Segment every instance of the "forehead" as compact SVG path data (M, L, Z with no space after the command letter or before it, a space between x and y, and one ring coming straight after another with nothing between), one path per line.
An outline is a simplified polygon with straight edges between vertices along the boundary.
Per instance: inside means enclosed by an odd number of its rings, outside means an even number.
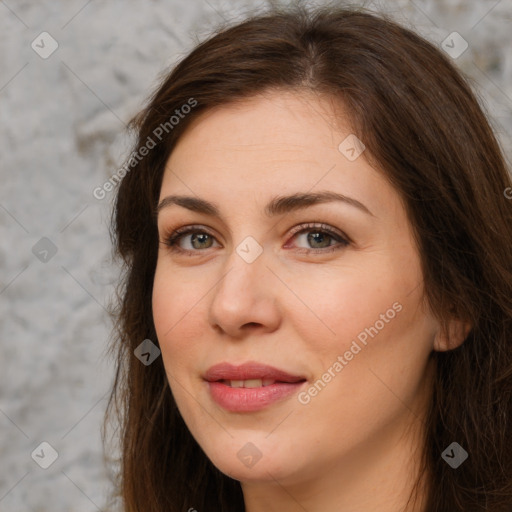
M311 92L272 91L209 110L196 118L179 141L174 151L175 156L206 151L211 153L223 152L225 158L238 157L237 151L263 160L269 151L268 160L280 153L291 158L296 154L300 157L315 155L319 152L331 152L337 148L336 142L340 134L339 125L342 132L351 133L350 127L343 117L333 111L334 102L329 97L321 97ZM224 153L225 148L231 150Z
M302 93L277 91L213 109L197 117L181 137L167 162L161 189L161 198L170 193L195 194L202 197L216 197L220 202L242 195L246 196L249 190L259 196L273 196L279 193L305 192L328 189L357 198L374 205L373 211L381 209L390 201L396 200L396 195L379 172L369 164L363 155L353 161L346 158L339 149L340 145L352 132L347 116L343 116L343 106L335 103L329 98L306 92Z

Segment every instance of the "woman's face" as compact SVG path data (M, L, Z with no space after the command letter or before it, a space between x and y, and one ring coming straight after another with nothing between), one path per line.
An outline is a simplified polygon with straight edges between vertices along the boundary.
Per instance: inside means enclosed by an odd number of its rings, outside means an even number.
M170 387L186 425L209 458L223 472L246 483L276 482L293 485L330 474L349 478L362 468L386 468L377 460L402 460L396 451L408 434L407 425L417 424L427 395L428 359L439 324L422 306L423 289L420 262L406 214L398 195L378 170L371 167L350 135L351 126L336 127L328 101L308 93L277 92L216 109L196 120L181 138L167 163L161 189L158 222L160 242L153 294L154 322ZM183 234L171 247L165 241L174 230L192 226L196 233ZM315 194L339 194L348 200L312 200ZM235 367L249 363L238 372L229 367L208 373L210 368L223 362ZM176 205L168 196L188 196L192 200ZM203 201L215 205L216 213L201 206ZM273 373L265 364L288 374ZM283 200L297 194L299 199Z

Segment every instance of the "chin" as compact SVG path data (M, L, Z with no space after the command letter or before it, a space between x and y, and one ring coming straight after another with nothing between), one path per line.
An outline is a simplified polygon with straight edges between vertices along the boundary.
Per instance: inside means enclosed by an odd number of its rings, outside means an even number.
M211 450L205 451L210 460L221 472L234 479L245 482L252 481L265 482L286 479L293 473L297 471L297 461L289 457L292 451L288 449L288 458L280 452L278 446L269 444L268 440L254 443L246 440L240 442L234 441L228 446L218 444Z

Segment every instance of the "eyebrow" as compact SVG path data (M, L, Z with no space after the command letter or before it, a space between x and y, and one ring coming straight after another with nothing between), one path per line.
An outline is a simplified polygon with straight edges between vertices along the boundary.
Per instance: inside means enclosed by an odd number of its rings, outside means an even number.
M364 204L353 198L331 191L322 191L314 193L296 193L286 196L275 196L265 207L264 212L267 217L273 217L294 211L306 208L313 205L335 201L339 201L354 207L375 218L375 216ZM216 204L201 198L191 196L169 195L161 200L156 209L156 216L164 209L172 205L177 205L195 212L211 216L221 217L219 206Z

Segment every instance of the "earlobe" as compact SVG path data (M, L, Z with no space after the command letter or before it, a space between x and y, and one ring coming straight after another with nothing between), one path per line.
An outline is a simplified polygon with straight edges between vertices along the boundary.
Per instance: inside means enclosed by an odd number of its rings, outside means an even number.
M467 338L473 326L472 326L471 322L454 319L450 321L448 328L448 336L440 328L436 335L434 341L434 350L439 351L448 351L460 347Z

